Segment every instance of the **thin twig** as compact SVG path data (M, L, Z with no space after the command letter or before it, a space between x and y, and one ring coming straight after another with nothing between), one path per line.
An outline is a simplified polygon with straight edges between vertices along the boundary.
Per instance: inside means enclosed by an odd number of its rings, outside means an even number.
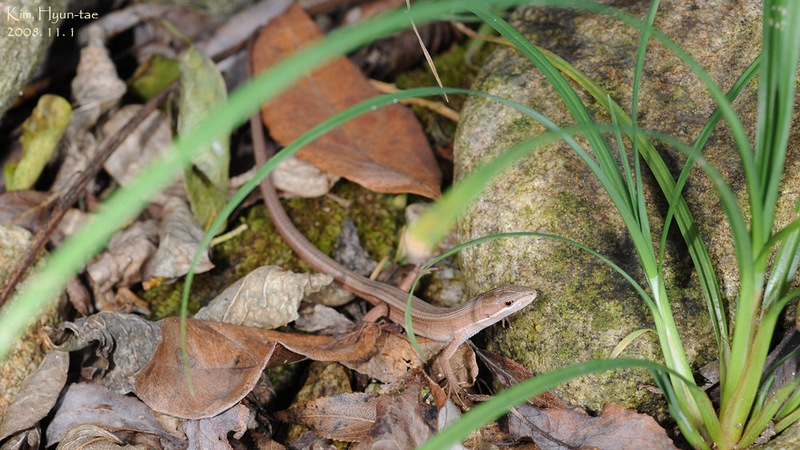
M451 24L455 29L470 38L475 39L491 42L497 44L511 47L516 48L509 40L503 37L492 36L478 33L460 22L451 22Z
M459 120L459 113L452 109L446 106L441 102L435 102L420 98L407 98L398 102L405 104L410 104L420 106L449 119L458 122ZM369 81L376 90L382 93L392 93L401 91L395 85L377 80L371 79Z

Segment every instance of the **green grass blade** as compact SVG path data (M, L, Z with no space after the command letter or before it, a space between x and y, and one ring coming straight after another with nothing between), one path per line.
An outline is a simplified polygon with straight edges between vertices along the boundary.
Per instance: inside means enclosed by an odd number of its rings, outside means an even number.
M774 429L776 433L780 433L800 419L800 409L797 409L785 417L775 424Z
M753 228L754 238L760 243L766 242L772 230L772 225L784 163L792 120L795 109L795 95L796 73L800 48L800 3L793 0L768 1L764 3L764 22L762 48L765 60L759 85L759 99L756 162L759 167L760 191L750 193L751 197L757 195L757 199L750 201L761 203L764 209L761 216L753 215ZM760 227L756 229L756 222L760 223ZM760 229L761 235L755 236Z
M738 443L738 447L745 448L751 445L759 436L776 414L789 396L800 383L800 379L797 379L792 382L785 385L776 391L759 413L748 422L741 439Z
M764 15L762 52L763 58L759 83L759 106L756 157L757 173L745 172L749 189L751 212L751 255L746 268L740 258L740 293L737 305L730 364L722 394L721 409L723 426L734 440L741 435L743 423L747 420L753 402L757 394L761 374L756 371L764 364L768 351L768 342L774 330L758 320L762 310L764 282L767 258L759 258L772 232L777 195L782 175L787 142L794 108L798 55L800 51L800 3L792 0L765 0L763 9Z
M636 330L630 333L618 343L612 351L609 357L613 359L618 357L631 343L639 337L648 332L657 333L657 331L649 328L642 329Z
M632 94L631 119L632 131L631 137L633 148L633 152L636 186L636 210L641 228L642 234L650 235L650 229L642 183L641 170L637 145L638 111L638 104L639 88L646 50L660 1L658 0L652 0L645 20L641 30L641 34L637 50L637 54L634 75ZM656 268L657 275L660 279L662 272ZM664 251L662 247L659 251Z

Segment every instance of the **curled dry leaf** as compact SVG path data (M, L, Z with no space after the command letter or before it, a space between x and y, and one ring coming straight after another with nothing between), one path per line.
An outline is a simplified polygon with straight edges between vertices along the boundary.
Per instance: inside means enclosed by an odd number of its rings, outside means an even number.
M104 164L104 168L121 186L127 186L141 171L157 157L163 155L169 148L172 138L168 119L164 114L157 110L152 113L125 139ZM142 105L127 105L115 113L108 121L103 124L102 133L106 138L114 136L141 110Z
M376 421L367 439L360 442L354 449L407 449L420 447L433 434L436 421L436 411L434 407L419 401L422 384L420 376L413 376L401 393L394 395L383 395L378 402L376 410Z
M114 288L121 287L128 287L143 280L145 267L149 260L157 253L158 229L154 221L149 220L134 223L126 229L115 234L110 241L105 251L95 258L87 267L87 275L93 291L97 308L102 311L106 310L107 305L113 305L115 298Z
M92 424L114 430L135 430L139 432L156 434L168 439L172 438L156 419L153 413L139 399L112 391L102 386L94 384L74 383L68 387L47 429L46 436L48 446L53 445L61 440L69 430L79 425Z
M311 163L323 170L347 178L377 192L402 193L410 192L432 198L439 196L441 174L421 127L411 111L399 105L390 105L351 120L304 147L297 153L298 157ZM338 112L378 94L355 65L344 57L340 57L309 74L293 87L274 99L262 109L262 117L272 137L282 145L287 145L306 131ZM313 20L296 4L270 22L260 33L253 46L252 58L255 71L260 72L305 45L321 37L322 33Z
M81 176L81 173L87 170L90 163L96 157L99 148L97 139L91 132L79 128L73 120L65 131L64 137L59 144L58 153L61 160L56 176L50 191L57 194L64 192L71 187L72 183Z
M276 413L281 420L305 426L321 436L331 439L348 442L355 442L365 439L372 428L376 419L376 409L380 396L375 394L357 393L344 393L320 398L300 406Z
M162 222L159 231L159 246L152 262L152 266L148 266L146 277L176 278L186 274L196 251L204 235L204 231L195 219L185 201L176 197L169 197L164 205ZM194 272L201 273L209 270L214 267L209 258L207 250L202 253Z
M297 310L304 297L310 293L316 292L333 282L333 276L322 274L298 274L273 266L263 266L254 270L230 286L196 314L194 318L239 325L271 329L283 326L299 317Z
M107 449L120 448L124 446L124 442L108 430L96 425L90 424L73 427L62 439L58 448L62 450L103 450Z
M272 180L274 185L279 189L301 197L305 197L309 198L322 196L329 192L333 185L339 180L339 176L328 173L322 171L312 164L292 156L280 163L272 173Z
M299 310L300 317L295 320L294 326L297 330L305 332L321 332L328 335L337 334L341 333L353 325L352 323L346 316L334 309L323 305L316 304Z
M384 328L375 345L376 351L369 359L357 361L342 361L342 365L386 383L396 382L406 377L409 372L423 367L424 363L411 345L406 336L391 331L392 324ZM475 380L478 373L478 369L474 353L466 343L460 346L450 361L460 385L471 385ZM417 341L422 350L426 360L435 356L448 344L429 339L422 336L417 336ZM432 367L433 378L438 380L443 379L437 358Z
M118 77L114 63L110 58L104 44L105 33L102 28L94 24L89 24L84 31L87 37L86 46L81 49L81 55L76 75L72 82L72 94L77 105L74 116L74 126L80 129L88 129L97 122L98 118L117 104L126 91L126 84Z
M92 305L91 296L88 290L84 285L77 277L73 277L68 282L65 288L65 291L70 302L82 318L88 316L92 310Z
M238 404L216 416L198 420L188 421L184 423L184 431L189 442L189 449L206 450L218 449L223 450L232 448L228 442L227 437L230 432L234 432L233 439L238 439L242 437L247 428L247 421L249 414L248 408L243 405Z
M566 445L576 448L610 448L623 450L646 449L655 449L672 450L676 448L665 432L651 416L611 404L605 406L602 414L597 417L590 416L581 409L539 409L523 403L515 408L519 415L513 414L509 415L509 433L517 438L522 437L531 437L542 450L561 449Z
M151 358L161 338L159 325L135 315L115 313L99 313L73 322L65 322L57 329L46 329L46 335L52 347L66 351L75 351L91 346L95 349L98 364L104 373L100 381L106 387L123 394L133 392L133 377Z
M190 360L189 371L194 388L193 394L189 391L182 358L179 318L168 318L160 321L163 338L152 359L136 376L136 393L153 410L175 416L190 419L199 419L216 415L240 401L256 384L263 369L299 361L306 357L322 361L337 361L365 358L373 347L380 331L377 325L369 324L346 335L334 337L296 334L190 319L186 322L186 344Z
M0 441L17 432L33 428L39 421L48 415L58 399L66 381L69 364L69 354L63 351L53 350L48 353L40 364L37 370L30 374L22 384L13 402L9 405L0 421Z

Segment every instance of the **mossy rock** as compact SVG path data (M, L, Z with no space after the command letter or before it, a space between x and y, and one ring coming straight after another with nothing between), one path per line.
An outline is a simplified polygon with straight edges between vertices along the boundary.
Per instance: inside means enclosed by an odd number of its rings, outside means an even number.
M36 370L47 352L45 335L39 331L45 326L55 327L63 320L66 304L66 297L62 294L40 310L36 316L36 320L28 327L18 339L5 358L0 361L0 423L2 422L5 411L16 395L22 383L29 374ZM15 263L27 249L32 236L30 232L20 227L9 225L0 225L0 284L4 283L13 268ZM44 261L47 256L45 251L28 271L28 275L44 267ZM23 290L27 275L21 285ZM14 296L9 302L14 303Z
M608 358L615 346L632 331L655 327L649 310L631 286L608 266L582 250L554 240L523 238L489 242L460 252L470 292L476 293L508 282L533 287L541 292L538 301L513 319L513 328L494 327L487 333L489 347L522 362L538 374L591 359ZM648 284L621 218L598 181L566 144L555 144L535 151L498 177L468 212L458 227L461 241L501 232L540 231L571 238L609 257L642 285ZM639 32L605 16L558 9L523 8L514 13L511 24L535 44L557 53L602 87L630 113L632 79ZM725 91L758 55L761 29L760 2L719 0L689 4L677 0L661 2L655 25L705 66L712 77ZM666 132L691 144L713 111L715 106L700 80L661 44L650 42L639 97L639 126ZM455 145L456 178L461 178L516 143L542 133L545 128L521 113L483 98L472 97L464 107ZM694 369L716 358L716 345L703 296L686 247L674 224L667 243L664 275L668 296L689 361ZM562 127L575 123L545 77L518 50L497 47L482 70L474 89L508 98L534 108ZM731 312L739 284L729 228L712 185L699 169L693 171L684 192L709 252L726 301ZM640 387L653 381L643 369L602 373L574 380L556 389L568 402L598 411L608 402L667 417L662 397ZM738 153L727 128L721 125L702 152L721 171L743 206L746 196ZM777 225L785 227L798 196L800 172L797 134L793 134L787 159L784 195L779 199ZM645 170L644 187L654 242L658 242L668 206L652 176ZM657 335L646 332L620 355L663 362ZM751 137L755 134L757 90L751 84L734 103ZM600 105L576 86L575 90L599 123L612 123L612 118ZM686 158L676 151L656 145L675 175ZM645 17L647 3L629 1L613 3L635 17ZM616 141L608 138L614 152Z

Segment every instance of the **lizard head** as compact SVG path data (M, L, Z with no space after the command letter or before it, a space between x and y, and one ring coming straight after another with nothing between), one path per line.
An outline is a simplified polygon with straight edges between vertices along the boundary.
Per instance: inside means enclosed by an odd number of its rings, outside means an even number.
M485 327L495 323L517 312L532 303L537 297L537 292L529 288L515 285L506 285L489 290L477 297L480 309L475 318Z

